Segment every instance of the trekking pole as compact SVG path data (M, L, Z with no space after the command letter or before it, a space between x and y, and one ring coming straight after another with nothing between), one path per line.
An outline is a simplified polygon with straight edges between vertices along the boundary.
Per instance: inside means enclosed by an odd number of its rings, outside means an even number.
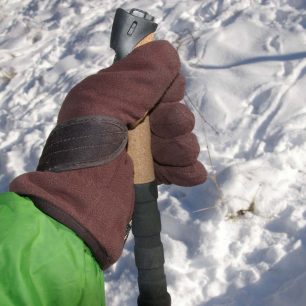
M138 306L171 306L171 298L167 290L166 278L164 271L164 254L163 247L160 236L161 228L161 221L157 203L158 192L154 174L153 160L151 150L151 139L149 117L148 115L134 129L129 130L128 147L128 153L133 160L134 168L135 206L132 221L132 231L134 235L135 241L134 251L135 255L135 261L138 271L138 285L139 289ZM138 9L132 9L128 12L120 8L116 12L113 24L111 36L111 47L116 52L115 61L119 60L131 52L134 48L154 40L153 34L157 27L153 17L146 12Z

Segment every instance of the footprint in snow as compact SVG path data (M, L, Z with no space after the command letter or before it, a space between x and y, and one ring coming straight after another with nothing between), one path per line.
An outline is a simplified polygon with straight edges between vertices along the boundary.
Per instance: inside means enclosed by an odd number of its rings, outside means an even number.
M282 44L281 39L279 35L275 35L277 36L269 37L268 39L265 47L268 52L275 53L280 53L282 50Z

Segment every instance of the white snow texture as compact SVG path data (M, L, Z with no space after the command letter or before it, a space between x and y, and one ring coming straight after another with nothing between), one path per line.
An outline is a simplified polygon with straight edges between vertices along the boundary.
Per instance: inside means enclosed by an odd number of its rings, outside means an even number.
M182 69L187 81L185 102L193 111L197 120L195 132L201 145L200 159L207 167L209 178L205 184L191 188L164 186L159 188L159 203L162 219L162 238L165 250L167 279L174 306L306 306L306 186L306 96L306 0L171 0L152 1L44 0L2 0L0 15L0 191L7 191L9 182L20 173L34 170L46 139L55 124L57 112L68 90L83 78L111 64L115 53L109 47L110 32L116 8L140 8L155 16L159 25L157 38L169 40L178 50L182 61ZM138 293L136 269L134 265L133 240L130 236L120 260L105 273L108 306L135 306Z

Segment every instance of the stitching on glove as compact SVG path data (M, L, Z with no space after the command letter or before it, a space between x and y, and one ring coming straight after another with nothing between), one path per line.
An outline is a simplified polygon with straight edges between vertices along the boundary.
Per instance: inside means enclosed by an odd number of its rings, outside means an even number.
M125 149L127 142L127 127L121 122L114 118L106 116L93 116L89 117L84 117L71 120L62 124L58 124L50 134L40 159L37 171L51 171L58 172L91 167L101 165L114 159Z

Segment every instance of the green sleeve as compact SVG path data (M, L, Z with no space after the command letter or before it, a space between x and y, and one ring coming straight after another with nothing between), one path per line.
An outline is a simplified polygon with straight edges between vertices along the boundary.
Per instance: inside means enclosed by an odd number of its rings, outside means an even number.
M104 281L102 272L89 250L82 240L69 229L43 213L34 206L30 199L22 197L12 192L0 193L0 305L7 306L52 306L56 305L67 306L105 306Z

